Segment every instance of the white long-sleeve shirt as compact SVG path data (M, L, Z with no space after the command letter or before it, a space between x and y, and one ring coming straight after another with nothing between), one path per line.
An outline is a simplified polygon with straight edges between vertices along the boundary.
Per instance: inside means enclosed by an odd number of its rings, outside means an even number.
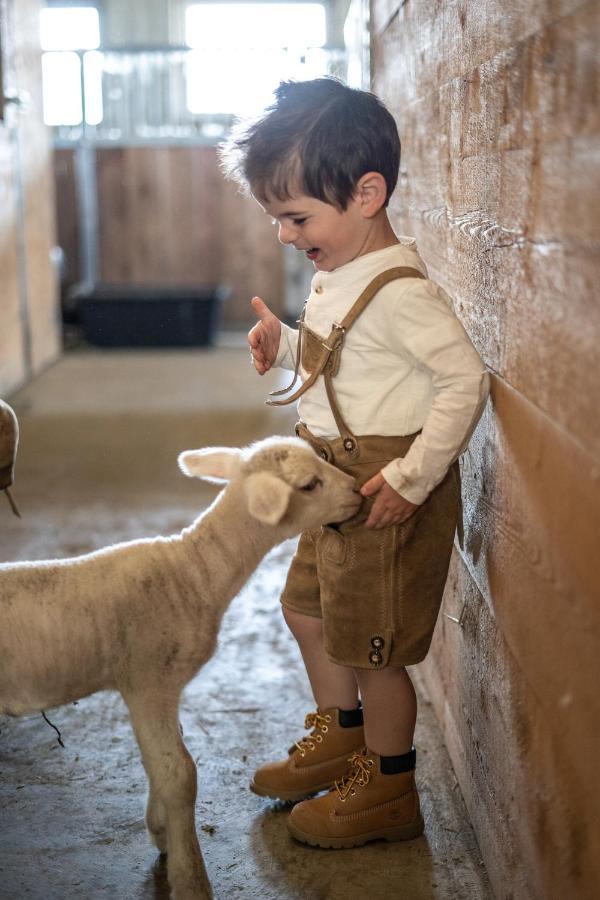
M489 379L482 361L457 317L445 292L432 281L414 278L402 278L384 286L355 322L345 339L340 368L332 383L342 415L353 435L406 435L421 431L405 457L391 461L382 471L387 482L406 499L419 505L443 478L451 464L466 447L485 404L489 389ZM426 268L418 253L414 239L401 237L398 244L360 257L330 272L317 272L313 277L305 317L307 327L326 339L334 323L342 320L368 283L383 270L399 266L411 266L426 275ZM322 376L316 382L297 402L300 417L314 434L330 440L340 436L329 405ZM294 369L298 332L284 325L275 366ZM304 381L308 373L300 367L300 375Z

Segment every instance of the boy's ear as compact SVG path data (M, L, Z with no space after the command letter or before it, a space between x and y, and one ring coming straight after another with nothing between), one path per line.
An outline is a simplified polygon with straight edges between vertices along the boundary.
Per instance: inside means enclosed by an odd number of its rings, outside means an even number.
M250 474L245 480L244 485L250 514L259 521L271 525L277 525L286 513L292 492L292 488L280 478L268 472L258 472Z
M209 481L220 483L230 480L238 467L242 452L236 448L204 448L206 449L183 451L178 458L178 463L182 472L191 477L197 477Z
M377 214L382 207L384 207L387 197L387 185L384 176L378 172L367 172L358 180L355 197L359 202L362 214L366 218L370 218Z

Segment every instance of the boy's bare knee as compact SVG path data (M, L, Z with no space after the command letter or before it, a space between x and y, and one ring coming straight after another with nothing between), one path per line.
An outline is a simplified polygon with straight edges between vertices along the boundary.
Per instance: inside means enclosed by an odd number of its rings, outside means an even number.
M386 685L399 682L405 682L407 678L410 680L406 667L396 666L387 666L383 668L370 670L366 669L354 669L355 676L362 689L367 690L371 687L375 688L381 685Z

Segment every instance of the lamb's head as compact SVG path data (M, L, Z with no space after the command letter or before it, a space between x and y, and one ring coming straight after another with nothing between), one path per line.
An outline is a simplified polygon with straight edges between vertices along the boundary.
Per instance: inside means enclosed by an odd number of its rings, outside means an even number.
M343 521L355 513L361 504L361 496L357 491L354 479L323 460L300 438L277 437L264 440L242 449L230 448L209 448L184 452L179 457L179 466L185 474L213 481L227 481L243 495L248 510L253 517L264 524L277 527L284 536L290 536L303 530L315 528L323 524Z

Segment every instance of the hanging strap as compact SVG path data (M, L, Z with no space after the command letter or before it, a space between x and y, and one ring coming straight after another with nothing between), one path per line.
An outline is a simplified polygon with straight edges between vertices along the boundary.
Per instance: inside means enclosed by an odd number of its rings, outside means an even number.
M410 267L395 267L378 274L365 288L344 318L341 323L333 323L332 329L328 337L324 340L312 333L320 345L320 352L312 372L309 376L293 394L284 399L266 401L267 405L278 406L287 405L299 399L316 381L319 376L323 375L328 398L333 415L343 440L345 449L350 453L357 453L357 442L344 421L335 397L332 381L339 367L339 358L346 334L367 306L384 285L394 280L406 277L423 279L426 277L417 269ZM293 387L299 375L303 337L303 332L307 327L304 322L306 311L306 303L298 320L299 333L294 374L291 384L282 390L271 392L270 397L279 396L289 392Z

